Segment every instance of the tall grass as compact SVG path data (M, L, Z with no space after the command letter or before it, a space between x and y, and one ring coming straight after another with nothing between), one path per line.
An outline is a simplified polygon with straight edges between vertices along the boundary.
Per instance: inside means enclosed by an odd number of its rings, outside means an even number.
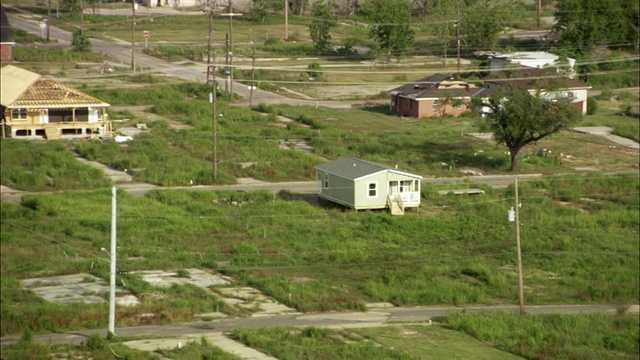
M208 268L233 276L239 284L254 286L283 303L304 311L339 310L362 310L367 301L387 301L399 305L422 305L488 303L518 303L514 228L506 221L506 212L513 204L513 188L477 197L439 196L436 191L425 192L422 209L395 218L384 212L345 212L338 208L324 208L302 201L284 200L268 192L155 191L140 199L121 192L118 196L119 264L126 270ZM594 175L584 178L567 176L523 183L520 189L520 212L526 304L579 303L634 303L639 295L638 271L638 177L631 175L602 176ZM95 259L101 247L108 247L110 236L110 191L106 189L93 192L25 196L22 203L2 202L2 304L18 304L14 307L3 307L2 334L19 332L27 326L39 330L103 326L107 307L89 306L72 309L61 305L46 304L18 286L17 279L53 274L91 272L105 280L108 276L107 265ZM161 314L149 321L156 323L189 319L197 312L209 312L220 304L200 290L183 286L160 291L131 276L123 279L133 293L163 292L164 300L148 300L143 307L118 313L123 324L134 324L140 311ZM231 313L238 311L228 307L224 311Z
M168 358L178 360L203 359L230 360L238 360L242 359L239 357L224 351L217 347L211 344L207 338L203 337L200 341L192 341L179 348L169 349L159 349L157 352Z
M352 339L347 342L340 340L333 331L310 327L302 329L279 328L271 329L238 329L233 332L233 338L249 346L282 360L307 358L312 359L368 359L372 358L389 359L401 359L405 360L414 359L413 357L395 349L389 349L365 340L356 341Z
M483 341L491 343L498 348L528 358L594 358L609 359L638 357L640 353L639 343L640 339L638 318L629 316L614 316L603 314L581 314L533 315L521 316L515 313L495 312L496 313L452 314L442 318L447 326L455 330L462 331Z
M3 185L20 190L33 191L91 189L109 186L111 182L102 171L80 163L69 149L71 144L59 141L37 142L9 139L3 139L0 143L2 166L0 170L1 181Z
M62 63L82 61L100 62L109 59L103 55L91 52L78 52L63 48L49 48L27 47L18 46L14 48L13 52L14 56L14 60L22 62L32 63L36 62L49 63L55 62Z

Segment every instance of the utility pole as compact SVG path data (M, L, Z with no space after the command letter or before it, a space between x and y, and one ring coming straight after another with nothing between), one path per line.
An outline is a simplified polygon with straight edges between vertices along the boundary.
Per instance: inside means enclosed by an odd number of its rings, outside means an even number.
M134 73L135 71L135 57L134 53L135 43L135 29L136 23L135 12L137 5L136 1L134 0L132 3L132 17L131 38L131 67Z
M84 29L83 12L83 0L80 0L80 27L81 33L84 33Z
M212 55L212 42L213 20L213 9L211 6L209 9L209 17L208 38L208 42L207 65L207 82L208 84L211 80L212 77L214 82L215 80L215 71L212 75L211 69Z
M217 182L217 121L217 110L216 106L217 98L216 91L217 93L217 82L214 77L212 84L212 91L210 95L210 101L212 105L212 116L213 138L213 177L214 183ZM215 74L215 66L213 66L213 71Z
M542 4L542 0L538 0L537 9L537 29L540 29L541 23Z
M288 39L288 14L289 4L288 0L285 0L285 27L284 40L287 41Z
M457 40L457 78L460 79L461 69L461 61L460 54L461 50L460 29L460 11L458 8L457 13L456 29L457 35L456 34Z
M525 314L524 301L524 291L522 265L521 249L520 232L519 212L520 204L519 206L518 187L517 177L514 181L515 193L515 216L516 234L517 256L518 276L519 292L520 312L521 316Z
M117 215L117 189L114 185L112 188L112 211L111 234L110 259L110 289L109 312L109 319L108 332L115 336L115 317L116 299L115 295L116 277L116 253L117 249L116 242L116 233L117 225L116 227Z
M250 96L250 107L252 107L252 101L253 91L255 87L255 61L256 55L255 51L256 51L255 43L253 40L252 43L253 48L252 55L252 71L251 75Z
M228 73L229 85L228 83L229 89L229 96L231 97L233 94L233 58L232 54L233 48L233 37L232 18L235 16L241 16L241 13L232 13L232 0L229 0L228 9L228 13L224 14L221 14L221 16L229 16L229 29L227 45L227 61L228 69L229 75Z
M51 6L51 0L48 0L47 3L47 8L48 6L47 13L47 19L46 38L46 42L48 43L50 40L50 32Z

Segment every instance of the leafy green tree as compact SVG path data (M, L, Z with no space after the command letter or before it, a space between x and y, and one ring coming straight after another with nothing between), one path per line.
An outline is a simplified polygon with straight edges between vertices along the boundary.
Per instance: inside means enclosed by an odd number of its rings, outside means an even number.
M580 121L582 116L581 111L576 105L571 103L571 98L561 98L550 100L543 98L539 92L532 95L526 90L516 88L507 83L502 88L497 94L481 102L481 104L489 109L485 117L481 118L479 125L481 131L491 132L496 142L507 147L510 152L511 160L510 171L520 172L520 152L522 148L531 143L535 143L540 140Z
M555 14L556 24L554 28L559 34L563 45L571 49L577 54L583 54L588 52L599 45L618 46L632 46L638 47L639 35L638 30L640 14L640 6L637 0L562 0L557 3L557 10Z
M457 36L457 32L460 31L463 52L472 52L478 50L489 50L495 48L498 44L498 34L511 24L517 21L523 15L524 6L517 0L450 0L446 1L432 1L428 10L427 24L431 34L436 36L446 48Z
M337 25L334 15L332 14L330 5L325 3L321 0L316 0L313 4L311 15L313 18L309 26L309 33L318 54L326 53L329 50L331 37L330 30Z
M80 0L63 0L62 3L63 8L67 8L72 15L72 16L76 16L80 13L80 9L81 3L80 5Z
M370 24L370 35L387 53L388 60L390 60L392 55L400 56L413 44L415 35L409 24L411 19L412 5L408 0L371 0L366 2L363 9L364 16Z
M256 18L263 23L267 20L266 19L271 13L284 11L284 2L280 0L253 0L253 4L252 8L251 15Z
M92 44L89 37L80 29L78 29L73 32L72 41L72 46L74 51L83 52L88 52L92 50Z

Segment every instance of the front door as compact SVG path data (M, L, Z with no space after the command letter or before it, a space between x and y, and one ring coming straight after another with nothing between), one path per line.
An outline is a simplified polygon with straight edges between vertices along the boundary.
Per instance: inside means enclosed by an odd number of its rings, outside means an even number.
M391 199L396 199L399 193L399 185L398 181L390 181L389 184L389 189L388 193Z

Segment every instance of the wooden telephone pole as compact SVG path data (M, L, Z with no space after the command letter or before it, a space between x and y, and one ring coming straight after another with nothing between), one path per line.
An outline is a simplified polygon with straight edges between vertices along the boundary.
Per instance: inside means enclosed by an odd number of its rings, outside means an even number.
M542 5L542 0L538 0L537 9L537 29L540 29L541 23Z
M135 46L135 35L136 17L135 13L137 5L137 4L134 0L132 3L132 17L131 38L131 67L134 73L135 71L135 52L134 54Z
M457 13L456 29L457 49L457 78L460 79L461 73L461 50L460 29L460 11L458 8Z
M241 16L241 13L232 13L232 0L229 0L228 9L228 13L221 14L221 16L229 16L229 29L227 45L227 54L228 76L228 88L229 96L233 96L233 53L232 55L233 47L233 37L232 18L235 16Z
M520 204L519 206L518 186L518 182L516 177L514 184L515 188L515 217L516 235L517 255L518 277L519 290L520 314L523 315L525 314L524 301L524 289L523 280L522 263L521 248L520 233L519 212Z
M213 21L215 5L209 4L209 15L208 38L207 69L207 84L212 83L212 89L210 95L210 101L212 105L212 120L213 136L212 140L213 164L213 179L215 183L218 177L217 174L217 129L217 82L215 78L216 71L215 60L215 54L212 54L212 38L214 21Z

